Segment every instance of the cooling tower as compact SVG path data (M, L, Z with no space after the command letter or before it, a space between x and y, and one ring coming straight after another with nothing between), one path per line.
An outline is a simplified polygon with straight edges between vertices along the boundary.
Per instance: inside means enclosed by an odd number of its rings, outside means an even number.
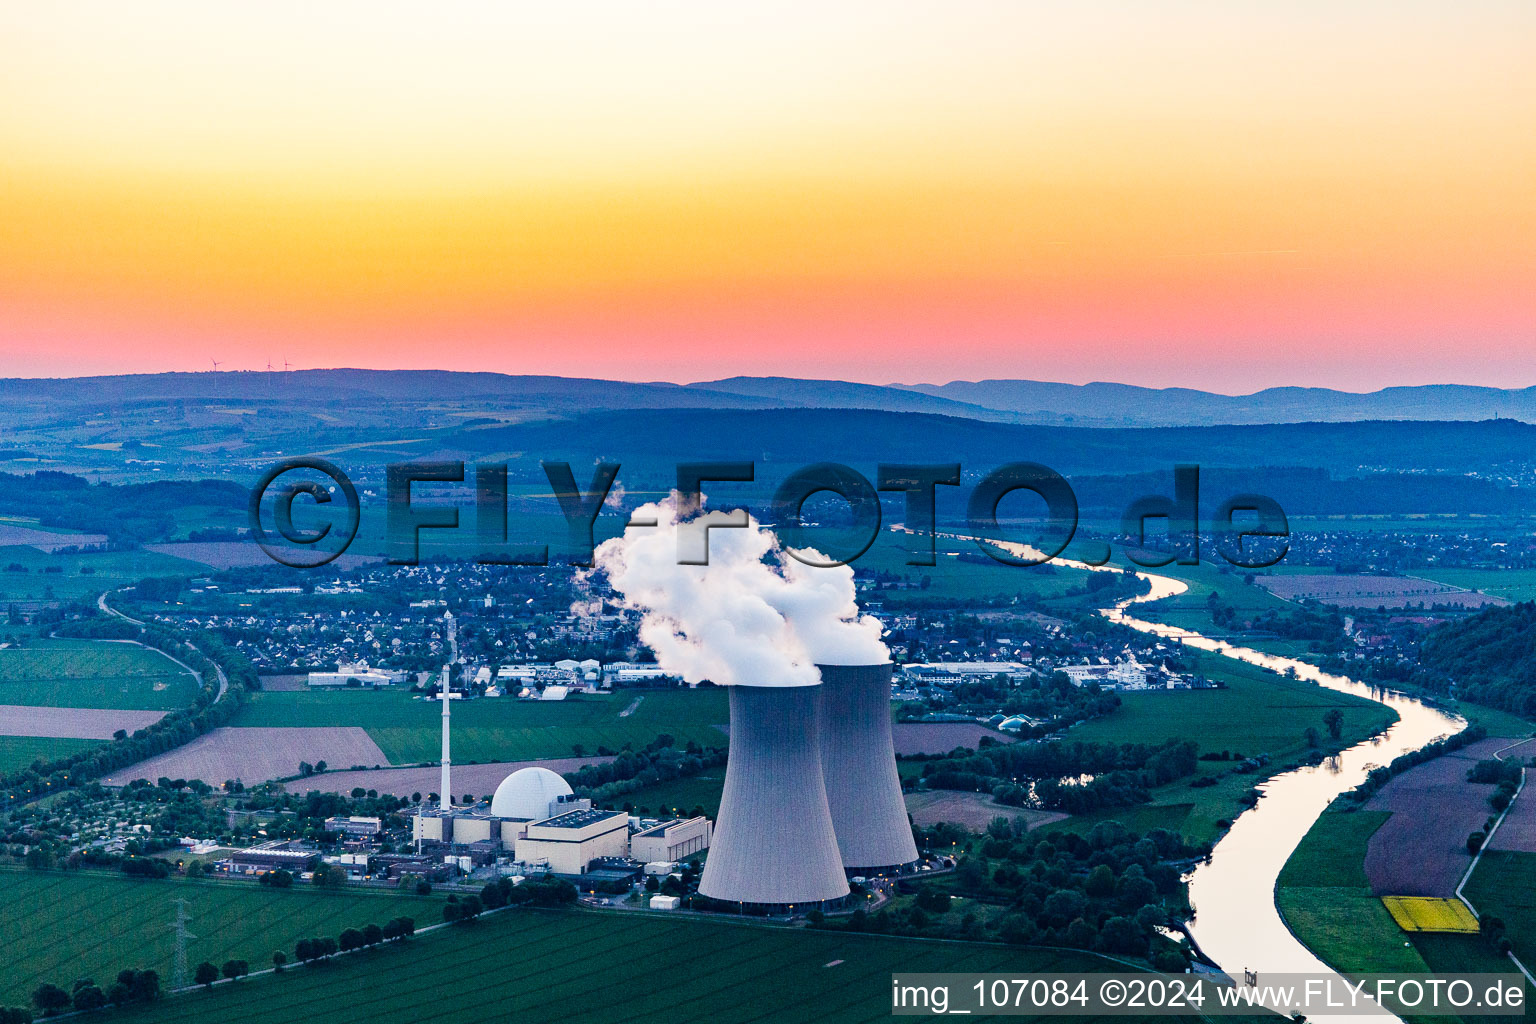
M711 899L741 903L802 906L840 898L849 894L826 796L818 736L818 687L731 686L729 752L723 795L713 839L698 891Z
M820 753L829 806L844 868L867 871L908 864L919 859L905 807L895 758L890 711L891 664L852 666L819 666L823 682L820 691Z

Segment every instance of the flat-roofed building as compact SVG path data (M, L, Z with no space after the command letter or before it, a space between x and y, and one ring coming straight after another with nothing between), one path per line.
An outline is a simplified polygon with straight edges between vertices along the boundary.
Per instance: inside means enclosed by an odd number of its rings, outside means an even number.
M521 836L515 840L515 855L518 861L528 864L545 864L553 874L582 875L593 860L608 857L626 857L629 852L628 816L624 811L590 810L569 811L542 821L530 822Z
M630 839L631 856L636 860L649 863L658 862L676 862L708 848L712 837L713 826L709 819L700 816L695 818L664 821L636 832Z
M338 833L349 836L371 836L379 834L383 830L382 819L378 817L348 816L350 817L334 816L327 819L324 824L325 831Z

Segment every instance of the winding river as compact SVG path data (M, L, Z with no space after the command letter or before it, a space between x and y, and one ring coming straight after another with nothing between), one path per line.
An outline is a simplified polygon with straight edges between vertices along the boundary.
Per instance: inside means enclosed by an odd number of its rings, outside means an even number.
M1136 574L1150 585L1149 592L1100 611L1108 619L1129 628L1279 672L1293 670L1296 676L1329 689L1381 703L1397 712L1398 721L1378 735L1357 744L1318 765L1300 767L1275 775L1256 786L1262 795L1256 806L1241 813L1207 858L1188 875L1190 903L1196 914L1187 927L1202 953L1230 975L1241 977L1241 972L1335 974L1290 932L1276 906L1274 890L1281 868L1317 819L1335 798L1361 784L1372 769L1465 728L1468 722L1398 691L1371 686L1322 671L1308 663L1214 640L1194 631L1135 618L1128 613L1133 605L1158 601L1188 591L1184 582L1144 571ZM1023 544L992 540L992 544L1018 556L1040 560L1041 553ZM1091 571L1121 571L1058 558L1056 564ZM1311 1014L1309 1021L1352 1021L1358 1018Z
M1333 973L1288 930L1275 904L1274 889L1279 872L1311 826L1335 797L1361 783L1371 769L1466 727L1466 721L1403 694L1322 672L1311 664L1217 641L1190 630L1137 619L1127 613L1130 606L1174 596L1189 589L1183 582L1152 574L1137 574L1152 585L1149 594L1124 601L1101 614L1130 628L1277 671L1294 670L1296 675L1327 688L1376 701L1393 709L1400 719L1383 733L1349 748L1319 765L1285 771L1258 785L1262 800L1238 817L1210 854L1189 876L1189 899L1196 913L1188 928L1202 952L1230 975L1248 970L1273 973ZM1330 1018L1313 1015L1314 1022Z

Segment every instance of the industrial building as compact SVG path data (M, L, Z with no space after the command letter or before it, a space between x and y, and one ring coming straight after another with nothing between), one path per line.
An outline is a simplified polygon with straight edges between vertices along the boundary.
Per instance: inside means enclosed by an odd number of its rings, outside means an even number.
M573 810L590 809L590 801L575 797L569 785L555 772L538 766L517 770L502 781L490 801L468 806L440 806L419 808L413 822L413 840L458 844L491 842L510 852L529 823L548 819Z
M858 666L820 666L819 711L820 759L832 821L843 867L850 872L868 874L913 863L919 859L906 809L895 756L890 709L892 665L886 664Z
M630 856L635 860L648 863L663 862L675 862L701 852L710 846L713 831L712 824L707 818L700 816L688 819L673 819L655 824L635 832L630 839Z
M383 823L380 817L348 816L350 817L332 816L324 821L324 831L337 833L350 837L376 836L383 831Z
M361 687L370 688L390 685L398 680L398 674L371 668L365 660L354 663L340 663L336 672L309 672L306 684L312 688Z
M814 907L842 899L851 893L840 855L824 781L819 726L819 686L730 686L730 740L726 775L718 822L699 886L702 896L721 901L765 907L771 910Z
M582 875L593 861L601 858L624 857L629 853L628 817L627 812L585 809L571 811L523 826L523 833L515 842L516 861L529 866L546 866L550 872L563 875Z

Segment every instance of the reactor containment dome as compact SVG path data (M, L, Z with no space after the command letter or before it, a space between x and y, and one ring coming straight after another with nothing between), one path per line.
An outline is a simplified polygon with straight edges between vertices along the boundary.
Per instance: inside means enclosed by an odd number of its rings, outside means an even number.
M500 818L526 820L542 820L550 816L552 805L563 797L571 797L573 790L559 774L543 767L527 767L512 773L499 784L491 800L491 815Z

